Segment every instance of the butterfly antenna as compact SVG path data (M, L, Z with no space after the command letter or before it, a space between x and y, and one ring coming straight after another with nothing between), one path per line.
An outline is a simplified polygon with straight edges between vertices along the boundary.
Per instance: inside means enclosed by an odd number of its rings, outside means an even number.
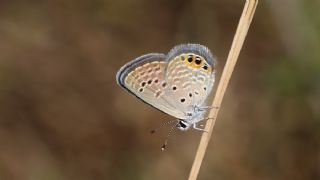
M217 106L206 106L208 107L204 107L204 109L219 109L219 107Z
M169 138L169 137L173 137L170 135L174 135L174 133L176 129L177 124L174 124L169 131L164 143L161 148L161 149L163 152L166 148L168 144Z
M170 120L172 121L168 121L161 124L160 127L156 128L151 130L150 133L152 134L156 133L159 129L167 125L172 124L172 123L178 121L176 120Z

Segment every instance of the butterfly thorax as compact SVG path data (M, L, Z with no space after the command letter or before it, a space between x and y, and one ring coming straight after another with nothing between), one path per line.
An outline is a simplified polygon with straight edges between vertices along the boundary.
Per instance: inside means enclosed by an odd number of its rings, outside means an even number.
M188 118L186 119L178 119L178 122L176 126L179 129L183 131L187 130L194 124L199 122L203 120L205 118L203 118L206 112L204 108L203 107L193 106L192 110L186 113L186 114Z

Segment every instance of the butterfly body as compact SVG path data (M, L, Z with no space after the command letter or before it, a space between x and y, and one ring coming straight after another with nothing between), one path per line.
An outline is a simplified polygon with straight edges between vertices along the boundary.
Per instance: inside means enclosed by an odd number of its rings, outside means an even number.
M174 47L168 54L152 53L141 56L123 66L117 73L117 81L120 86L144 102L160 110L161 111L177 118L178 120L176 127L181 130L187 130L192 126L196 129L198 129L195 124L204 119L206 107L206 100L212 89L215 77L214 68L215 62L213 56L207 48L201 45L195 44L185 44Z

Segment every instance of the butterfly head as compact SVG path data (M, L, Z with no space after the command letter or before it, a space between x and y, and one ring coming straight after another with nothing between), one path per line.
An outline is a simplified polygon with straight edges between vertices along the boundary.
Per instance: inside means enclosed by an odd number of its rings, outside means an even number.
M191 124L184 120L179 119L177 124L176 127L180 130L184 131L188 130L191 126L193 124Z

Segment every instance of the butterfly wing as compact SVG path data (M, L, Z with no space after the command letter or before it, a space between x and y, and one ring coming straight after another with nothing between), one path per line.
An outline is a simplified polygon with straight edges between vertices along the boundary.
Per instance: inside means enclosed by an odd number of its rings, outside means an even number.
M116 77L119 85L129 92L134 95L141 100L165 113L166 113L180 119L185 119L186 117L184 112L177 109L174 101L169 94L166 93L169 86L168 82L166 82L164 73L167 65L166 58L164 54L153 53L141 56L123 66L118 72Z
M179 105L178 109L184 112L193 112L195 107L203 107L206 100L212 89L214 82L215 75L214 74L214 60L209 50L205 47L201 45L193 44L188 44L177 46L170 51L168 55L168 66L167 66L165 78L171 86L171 90L173 94L174 101L178 103Z

